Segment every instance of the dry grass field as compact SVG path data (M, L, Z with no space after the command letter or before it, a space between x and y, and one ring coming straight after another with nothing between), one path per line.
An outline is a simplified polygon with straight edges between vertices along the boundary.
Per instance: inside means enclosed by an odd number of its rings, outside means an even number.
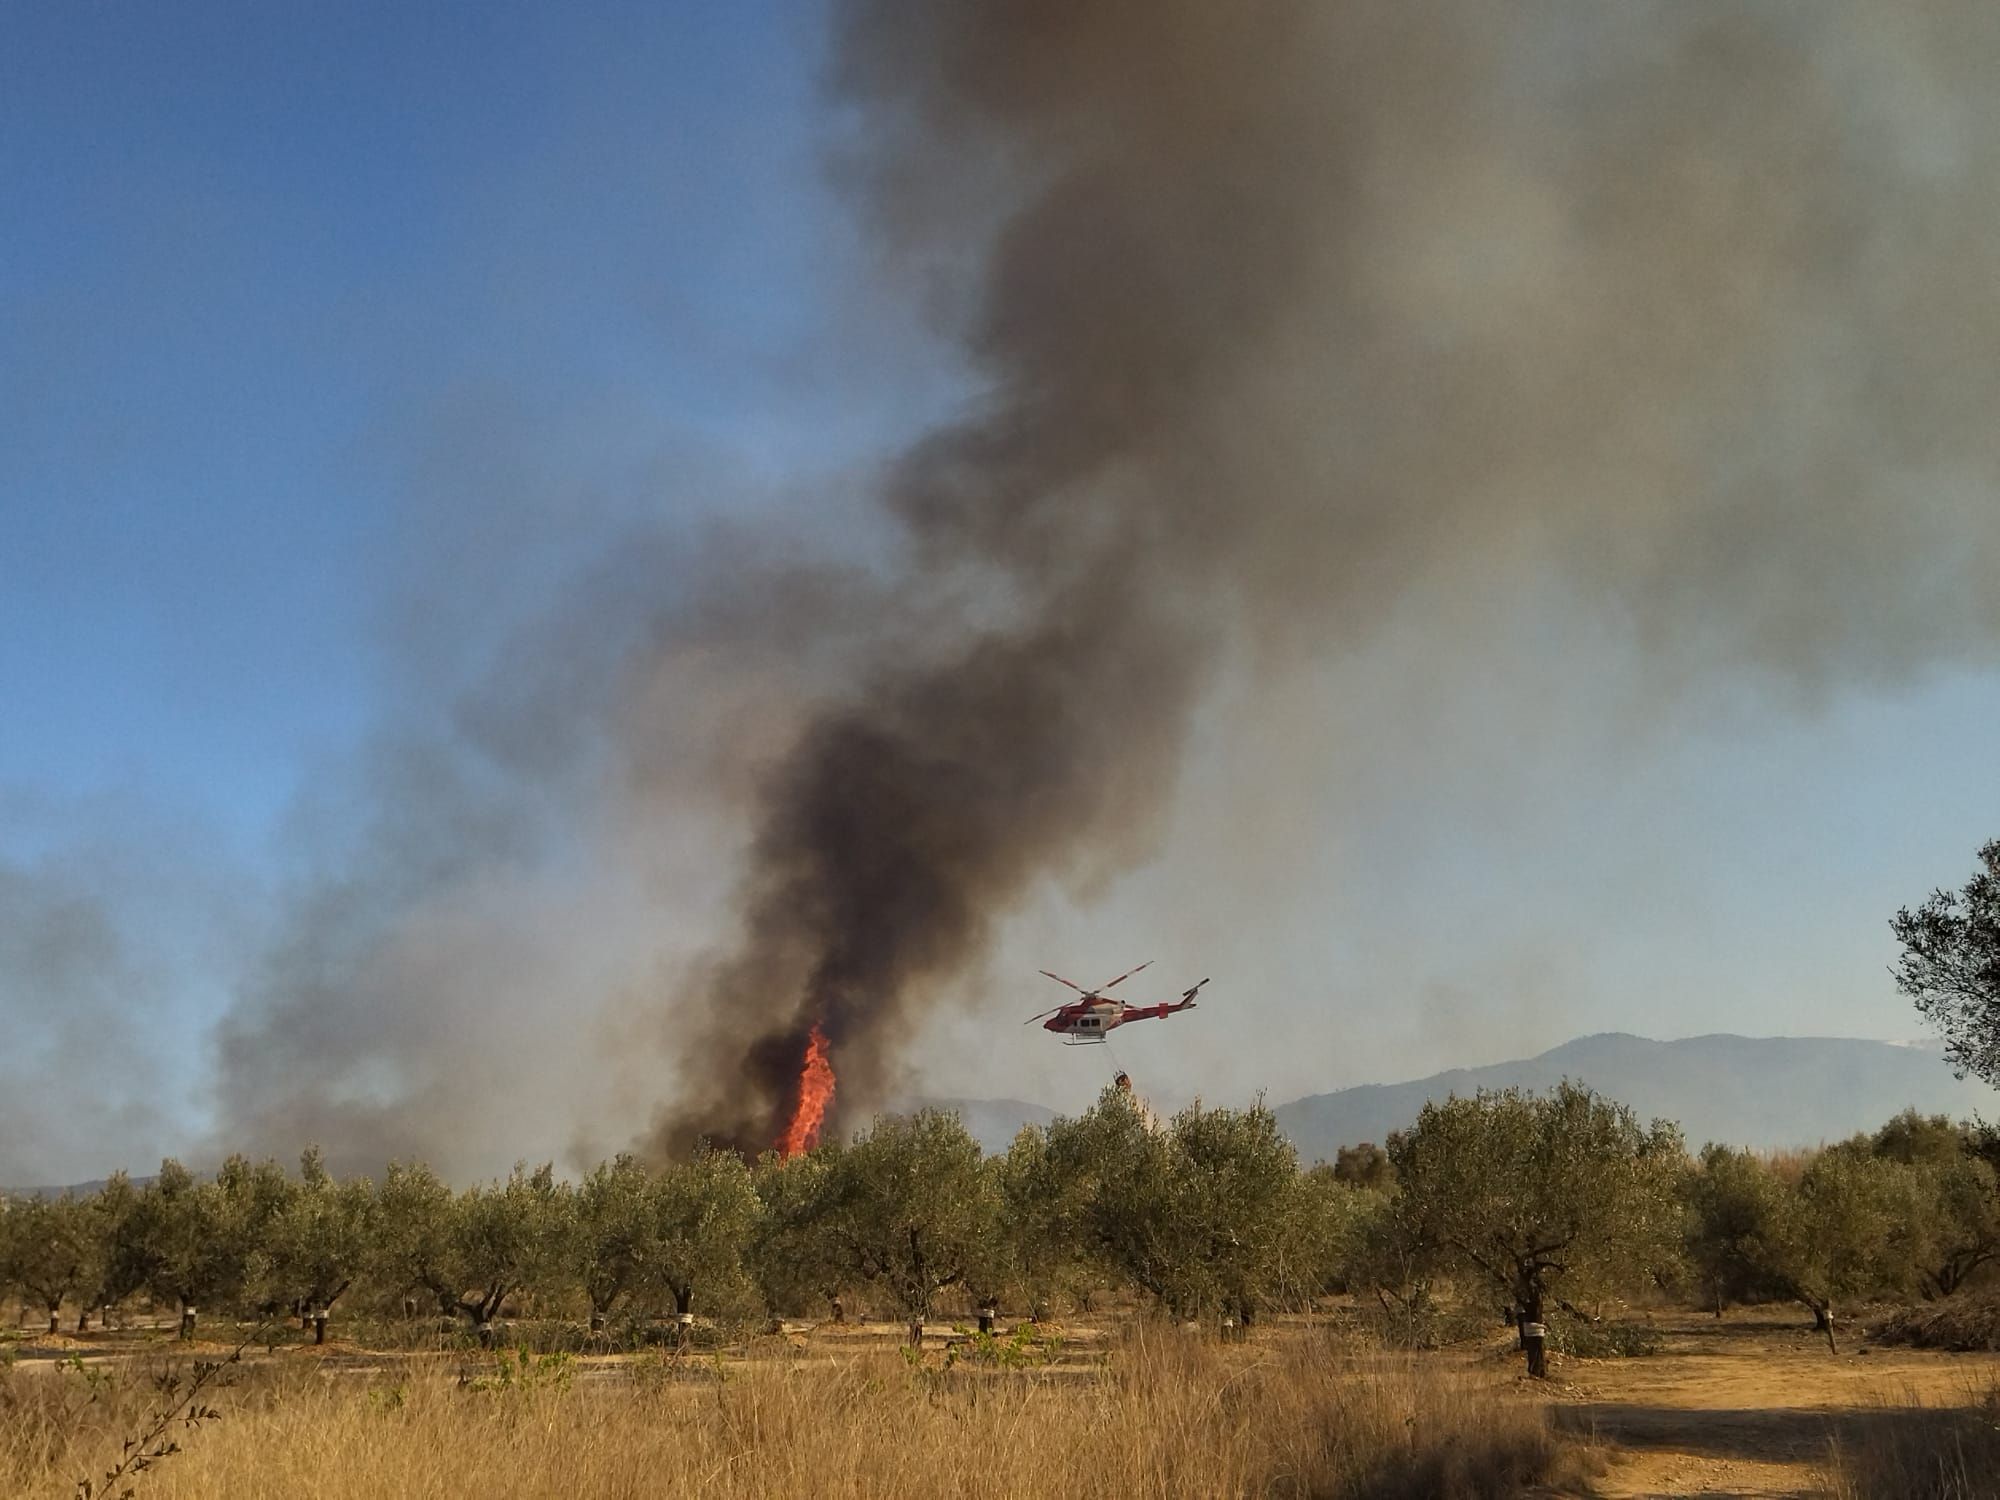
M565 1496L874 1497L1429 1497L1727 1495L1890 1499L2000 1496L1999 1357L1874 1347L1859 1337L1837 1357L1797 1317L1779 1312L1658 1316L1659 1353L1631 1358L1561 1359L1547 1384L1524 1381L1503 1339L1431 1353L1395 1354L1328 1327L1276 1327L1228 1344L1142 1320L1020 1352L933 1340L919 1359L902 1352L891 1327L800 1330L721 1355L524 1356L369 1351L348 1343L249 1351L205 1400L220 1416L167 1434L182 1447L135 1481L140 1500L301 1495L329 1497ZM78 1478L99 1476L160 1403L155 1377L191 1365L161 1333L39 1341L0 1372L0 1495L74 1497Z
M1418 1358L1352 1353L1319 1334L1226 1345L1141 1325L1093 1358L1014 1369L956 1360L933 1348L918 1362L875 1342L830 1355L822 1345L738 1361L386 1358L367 1371L298 1350L242 1365L214 1401L222 1416L180 1436L182 1450L139 1478L139 1494L163 1500L218 1496L420 1497L689 1496L847 1500L884 1496L991 1497L1267 1496L1482 1497L1568 1490L1583 1477L1576 1448L1555 1436L1545 1410L1464 1372ZM142 1361L106 1375L51 1362L10 1372L0 1410L0 1493L70 1495L76 1479L116 1460L122 1435L141 1426L153 1392Z

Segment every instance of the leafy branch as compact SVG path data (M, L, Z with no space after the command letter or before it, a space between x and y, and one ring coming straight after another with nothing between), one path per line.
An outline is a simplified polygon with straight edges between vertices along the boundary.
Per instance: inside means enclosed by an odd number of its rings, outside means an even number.
M169 1369L158 1378L157 1385L163 1399L138 1434L124 1438L120 1459L95 1480L85 1475L76 1482L75 1500L130 1500L135 1488L131 1480L163 1460L184 1450L170 1431L178 1422L190 1435L204 1424L221 1419L221 1411L203 1400L204 1392L221 1382L224 1371L240 1363L245 1350L264 1334L271 1320L266 1317L223 1360L195 1360L192 1378L184 1378L178 1370Z

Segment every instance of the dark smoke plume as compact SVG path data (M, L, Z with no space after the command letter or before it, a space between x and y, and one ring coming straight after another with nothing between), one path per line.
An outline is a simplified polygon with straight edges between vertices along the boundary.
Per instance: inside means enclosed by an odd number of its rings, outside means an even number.
M2000 616L1992 249L2000 135L1981 76L2000 48L1986 15L1859 7L1356 5L1307 0L1050 0L915 6L856 0L837 17L835 81L857 130L845 166L894 270L941 309L982 387L970 408L895 465L884 498L908 538L913 577L972 601L957 632L878 641L856 687L812 713L762 789L737 941L677 1012L682 1091L655 1125L662 1146L703 1134L757 1148L776 1136L811 1026L828 1031L848 1118L881 1096L900 1035L1037 881L1140 857L1174 786L1180 745L1207 674L1239 646L1257 657L1358 646L1417 580L1565 596L1629 639L1665 693L1708 674L1748 671L1796 696L1991 652ZM1475 621L1439 621L1441 647Z
M1719 689L1790 708L1993 658L2000 631L2000 288L1990 271L2000 232L2000 11L1976 6L1396 3L1319 0L855 0L834 7L837 166L894 294L934 315L970 377L965 407L868 483L888 547L838 505L759 496L732 536L697 544L657 520L743 488L660 442L653 462L593 459L603 427L504 403L435 423L406 508L439 555L403 583L414 634L391 642L403 681L360 763L310 781L282 916L219 1033L215 1148L290 1153L316 1139L346 1168L415 1152L458 1174L557 1149L576 1118L614 1149L647 1117L662 1148L704 1134L758 1148L773 1141L812 1024L833 1036L838 1129L893 1090L902 1039L1042 888L1098 886L1158 848L1193 723L1221 685L1241 711L1227 732L1303 802L1328 782L1327 743L1417 752L1428 721L1404 702L1474 679L1494 706L1493 760L1557 743L1517 676L1557 695L1583 648L1668 724ZM1411 682L1368 680L1374 715L1275 701L1296 665L1357 661L1386 639ZM1269 888L1268 850L1246 844L1212 856L1232 889ZM651 1077L633 1042L639 1013L667 1030L675 1076ZM692 979L671 966L717 930L726 937ZM0 1014L35 1003L0 974Z
M1227 542L1233 500L1184 441L1186 427L1281 323L1317 250L1314 215L1288 209L1310 198L1316 161L1285 148L1298 109L1285 84L1188 99L1173 55L1125 51L1135 13L986 7L958 13L859 8L847 17L839 66L880 137L865 188L889 225L923 217L933 176L972 156L1029 200L1001 231L966 340L991 390L973 414L922 443L892 474L886 500L910 534L918 567L987 585L1003 618L913 667L883 659L855 695L812 720L769 784L747 887L742 945L708 979L701 1032L683 1060L689 1089L661 1130L672 1144L700 1134L761 1147L783 1122L810 1028L820 1024L832 1041L842 1101L878 1099L896 1037L931 987L957 973L1028 885L1089 853L1138 848L1171 789L1182 728L1216 632L1201 621L1199 558ZM1284 64L1282 34L1187 12L1178 39L1242 86ZM1026 158L1040 136L1064 143L1053 164ZM1271 161L1276 180L1245 179L1245 158ZM936 160L916 159L928 142L947 148Z

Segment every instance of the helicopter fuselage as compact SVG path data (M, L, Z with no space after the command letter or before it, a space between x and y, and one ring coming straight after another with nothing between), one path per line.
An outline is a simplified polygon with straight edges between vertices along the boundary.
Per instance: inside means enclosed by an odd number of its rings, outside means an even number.
M1145 1019L1161 1019L1178 1011L1193 1008L1194 1001L1190 999L1177 1003L1164 1003L1148 1006L1131 1006L1108 1000L1086 1001L1063 1007L1043 1023L1043 1029L1062 1035L1066 1043L1079 1044L1103 1042L1109 1032L1124 1024Z

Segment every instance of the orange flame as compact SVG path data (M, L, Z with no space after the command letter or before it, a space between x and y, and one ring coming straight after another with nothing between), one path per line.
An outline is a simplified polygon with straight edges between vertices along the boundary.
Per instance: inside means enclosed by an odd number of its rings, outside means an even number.
M812 1149L817 1144L825 1114L835 1091L835 1075L829 1058L827 1040L816 1021L812 1028L799 1079L797 1103L790 1123L777 1145L780 1156L788 1158Z

